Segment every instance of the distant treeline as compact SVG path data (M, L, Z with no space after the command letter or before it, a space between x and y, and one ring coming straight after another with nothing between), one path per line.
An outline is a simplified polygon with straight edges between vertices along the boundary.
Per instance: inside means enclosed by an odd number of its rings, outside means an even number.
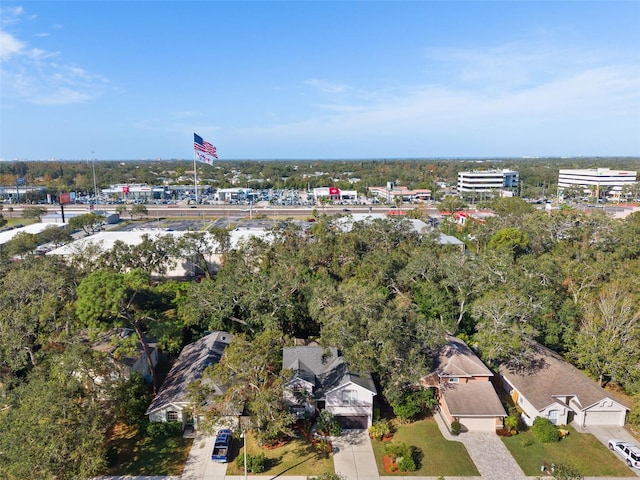
M368 186L379 186L391 182L411 188L429 188L437 194L439 182L455 185L458 171L500 168L519 170L521 183L521 194L526 197L538 197L555 193L559 168L604 168L638 170L640 166L640 157L590 157L586 158L517 158L447 159L443 158L417 159L327 160L248 160L219 161L212 165L198 164L199 182L218 188L238 186L257 188L310 188L332 185L365 193ZM48 193L56 194L65 191L89 191L93 189L93 168L98 187L104 188L117 183L143 183L155 185L166 183L189 184L193 182L193 160L171 160L115 161L97 160L93 161L36 161L0 162L0 186L13 186L18 179L24 179L26 185L46 187Z

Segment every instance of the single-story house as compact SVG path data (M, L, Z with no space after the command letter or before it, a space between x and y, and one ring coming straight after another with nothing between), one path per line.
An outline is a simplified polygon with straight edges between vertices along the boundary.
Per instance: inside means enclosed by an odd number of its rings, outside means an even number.
M344 429L365 429L372 425L373 415L373 397L378 393L370 374L363 374L352 372L343 357L335 347L325 348L318 346L297 346L283 348L283 368L293 370L293 377L286 386L284 397L291 409L302 416L306 411L313 415L325 409L332 413Z
M205 368L220 361L225 349L232 340L233 336L227 332L216 331L184 347L160 388L157 394L147 409L146 414L151 422L181 421L184 427L191 426L197 430L198 418L193 419L191 404L188 398L187 388L190 383L200 378ZM216 392L220 394L224 393L224 386L213 385Z
M613 426L623 426L629 407L616 398L556 353L549 349L540 345L535 345L531 367L514 372L505 366L499 367L499 376L504 389L510 394L515 404L521 409L524 422L531 426L536 417L547 417L553 424L562 425L573 422L580 427L608 425Z
M439 413L449 427L454 420L461 424L461 431L493 431L503 427L503 420L507 414L497 394L491 381L493 374L464 341L451 335L447 335L445 344L439 351L433 363L433 372L420 380L421 385L427 387L434 388L439 406Z

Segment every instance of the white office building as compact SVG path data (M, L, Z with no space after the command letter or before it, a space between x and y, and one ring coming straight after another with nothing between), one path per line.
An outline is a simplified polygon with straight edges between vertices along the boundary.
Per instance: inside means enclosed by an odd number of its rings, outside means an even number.
M594 168L592 169L560 169L558 181L558 195L561 199L564 189L577 186L583 188L585 194L589 195L593 194L598 198L610 197L617 198L620 196L623 186L637 182L637 171L632 171L612 170L608 168Z
M505 190L512 191L516 191L519 186L519 173L515 171L504 169L500 170L467 171L458 172L458 177L457 190L459 194L472 193L497 192Z

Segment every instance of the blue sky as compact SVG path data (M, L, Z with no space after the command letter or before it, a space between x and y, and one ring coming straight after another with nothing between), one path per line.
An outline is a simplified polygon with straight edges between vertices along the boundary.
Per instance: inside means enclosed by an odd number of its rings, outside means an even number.
M217 146L220 159L293 159L640 155L640 1L518 1L207 1L2 1L0 15L0 158L5 160L193 158L193 131Z

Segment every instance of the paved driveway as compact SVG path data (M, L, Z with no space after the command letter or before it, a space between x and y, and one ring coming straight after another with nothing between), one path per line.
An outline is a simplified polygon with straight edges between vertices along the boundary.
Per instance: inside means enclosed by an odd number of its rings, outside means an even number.
M213 448L214 436L205 436L197 435L194 441L186 464L181 479L184 480L225 480L227 465L225 464L212 461L210 457Z
M379 475L370 439L366 430L345 430L341 436L332 440L334 459L334 465L336 473L343 475L350 480L379 480Z
M500 438L493 432L466 432L456 436L452 436L438 413L434 416L441 432L446 439L463 443L480 474L483 480L523 480L527 478L513 458Z

